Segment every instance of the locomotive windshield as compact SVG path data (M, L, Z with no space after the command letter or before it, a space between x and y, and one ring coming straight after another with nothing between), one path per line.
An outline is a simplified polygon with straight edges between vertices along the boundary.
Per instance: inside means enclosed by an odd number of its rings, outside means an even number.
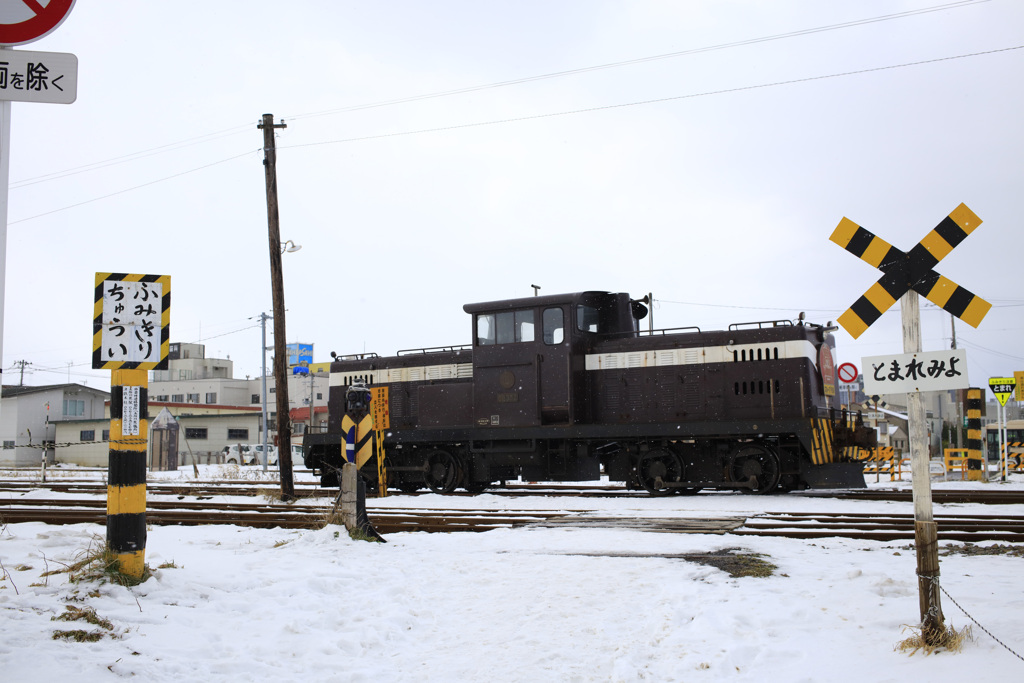
M520 342L529 342L534 341L534 310L521 310L504 312L493 314L482 314L477 316L477 344L482 346Z

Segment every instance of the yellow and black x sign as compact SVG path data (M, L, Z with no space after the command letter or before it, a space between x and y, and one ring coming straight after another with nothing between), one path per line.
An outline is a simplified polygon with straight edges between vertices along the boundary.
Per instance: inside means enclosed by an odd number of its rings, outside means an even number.
M965 205L961 204L945 218L908 253L904 253L855 223L844 217L831 236L831 240L859 258L883 271L884 275L837 320L856 339L907 291L913 289L933 303L976 328L990 309L991 304L934 271L933 267L983 222Z

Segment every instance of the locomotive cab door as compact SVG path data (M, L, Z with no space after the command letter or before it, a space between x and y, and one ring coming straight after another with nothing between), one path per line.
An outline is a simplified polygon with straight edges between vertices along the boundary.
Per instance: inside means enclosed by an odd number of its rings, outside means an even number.
M539 364L537 355L536 312L532 309L477 313L474 320L475 332L473 361L474 405L474 421L478 426L507 427L535 426L541 424Z

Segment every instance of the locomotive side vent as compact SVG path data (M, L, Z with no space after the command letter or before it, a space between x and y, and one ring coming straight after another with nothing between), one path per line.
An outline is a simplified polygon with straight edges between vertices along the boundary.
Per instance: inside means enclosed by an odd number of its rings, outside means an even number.
M741 395L748 395L779 394L781 386L780 381L776 379L770 380L755 380L739 382L734 382L734 394L738 396Z
M777 347L770 347L733 350L733 362L739 362L773 360L779 360L779 348Z

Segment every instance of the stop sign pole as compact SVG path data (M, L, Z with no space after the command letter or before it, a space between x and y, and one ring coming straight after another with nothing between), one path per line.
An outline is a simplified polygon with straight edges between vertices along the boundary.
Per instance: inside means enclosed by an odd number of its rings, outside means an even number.
M75 0L51 0L44 6L36 2L9 2L0 4L0 61L9 62L8 57L16 55L9 47L32 42L49 34L63 22L75 4ZM6 88L0 103L0 372L2 374L7 233L8 223L8 196L11 136L12 99L26 99L24 95L29 95L29 100L48 101L32 97L32 88L27 85L24 89ZM49 100L70 103L70 99ZM77 80L77 72L70 80ZM62 88L51 89L54 93Z

